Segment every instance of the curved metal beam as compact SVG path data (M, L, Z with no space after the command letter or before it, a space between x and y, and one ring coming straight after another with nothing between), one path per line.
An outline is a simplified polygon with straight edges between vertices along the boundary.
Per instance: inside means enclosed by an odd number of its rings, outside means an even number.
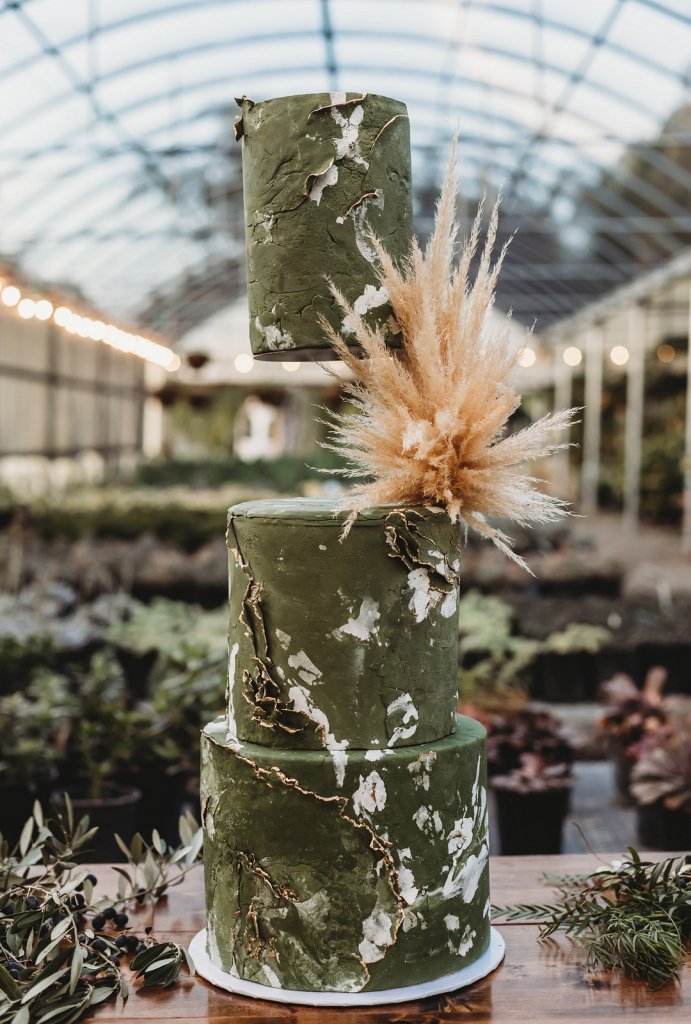
M227 8L234 0L179 0L179 3L169 3L163 6L138 12L110 22L93 26L90 32L80 32L61 42L61 49L67 50L74 46L83 44L87 39L139 25L151 21L205 8L220 7ZM554 17L536 15L535 10L524 10L485 0L481 10L522 21L528 21L585 41L592 39L592 33ZM614 53L682 83L686 81L686 74L673 71L663 63L655 61L648 55L609 41L606 46ZM7 76L29 69L44 57L40 54L33 54L0 71L0 82ZM640 5L659 11L686 24L691 24L691 19L649 0L636 0ZM0 13L10 10L16 11L16 0L6 2ZM421 0L399 0L400 3L419 4ZM321 30L314 30L311 35L319 35ZM240 38L237 44L242 45L246 40ZM443 45L447 40L440 39Z
M170 94L166 92L152 97L145 97L118 109L118 116L125 116L129 113L170 100ZM192 84L180 91L185 95L211 88L216 84L227 86L227 79L219 78ZM99 155L75 167L71 167L55 178L54 182L73 177L100 160ZM515 88L491 85L487 85L494 91L522 99L533 100L533 97ZM429 73L410 69L394 69L387 69L390 73L410 76L414 74L427 79ZM513 117L495 117L496 123L501 123L511 128L518 126L525 130L529 130ZM455 111L473 117L486 119L486 115L456 105ZM577 144L565 139L554 139L553 143L571 149L578 149ZM605 126L588 118L577 115L577 119L591 127L599 129ZM322 67L295 68L296 73L313 73L322 71ZM579 154L581 161L598 169L602 166L586 156ZM476 80L459 76L457 80L458 84L477 84ZM246 79L262 78L266 72L262 70L249 74ZM367 70L366 67L348 66L347 70L357 73ZM663 193L658 190L658 199L663 206L666 199ZM608 207L614 211L619 204L620 212L626 212L620 208L620 197L617 197L617 205ZM25 200L31 203L35 201L36 194L32 194ZM632 203L629 209L633 212L639 212ZM39 191L45 195L43 187Z
M582 85L628 109L647 116L653 125L659 124L659 112L647 107L628 94L604 85L585 80ZM64 103L74 93L73 89L54 94L47 100L43 100L27 111L0 125L0 132L5 137L16 127L25 125L28 119L42 115ZM123 77L179 57L179 51L175 50L140 59L112 70L99 78L99 84L115 81ZM519 64L532 66L532 58L523 54L484 44L474 44L466 48L468 52L476 52L484 56L500 57ZM188 47L184 52L184 57L199 56L234 48L239 44L237 39L225 40L213 39ZM251 42L259 44L272 41L292 43L300 39L315 39L315 31L296 30L282 33L270 32L252 38ZM422 43L441 48L446 41L417 32L414 36L394 30L386 33L386 45L393 42ZM265 77L269 73L293 73L296 68L280 68L272 67L242 77L249 78ZM545 63L545 70L566 81L570 74L559 65ZM417 68L415 74L437 80L439 76L437 69L427 71ZM345 30L340 32L341 37L361 39L362 33ZM449 83L453 83L455 77L451 72L445 76ZM388 73L392 69L388 68L377 69ZM371 66L364 67L371 74ZM323 73L324 69L321 65L318 70ZM342 64L342 71L348 66Z

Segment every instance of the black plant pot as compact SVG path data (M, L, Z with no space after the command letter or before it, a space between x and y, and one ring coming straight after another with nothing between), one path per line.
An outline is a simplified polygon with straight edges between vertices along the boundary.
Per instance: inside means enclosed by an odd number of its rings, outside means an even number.
M50 788L46 786L33 790L16 786L0 786L0 832L8 842L11 848L17 843L26 820L31 817L34 803L37 799L44 807L49 796Z
M561 852L563 822L570 805L570 787L524 793L494 785L500 840L501 855L524 855L557 854Z
M186 772L179 772L173 775L162 773L147 774L138 780L142 795L136 810L136 831L140 832L146 840L150 840L152 829L157 829L162 838L170 845L177 845L179 841L179 819L187 802L187 787L189 778Z
M627 755L625 746L612 737L607 744L613 768L615 787L618 800L625 805L632 805L634 801L630 792L631 775L635 763L633 759Z
M98 799L80 797L69 793L73 806L76 819L88 814L91 828L97 826L99 830L84 850L84 860L98 863L123 861L124 857L114 838L116 832L128 845L136 830L136 811L141 795L140 789L132 789L122 794ZM59 810L65 813L64 792L58 791L53 794L53 800Z
M650 804L636 806L638 839L643 846L665 851L691 851L691 814L683 810L669 810L661 800Z
M572 703L594 699L597 691L597 680L595 656L587 652L574 652L568 653L542 652L536 662L532 695L535 699L557 703Z

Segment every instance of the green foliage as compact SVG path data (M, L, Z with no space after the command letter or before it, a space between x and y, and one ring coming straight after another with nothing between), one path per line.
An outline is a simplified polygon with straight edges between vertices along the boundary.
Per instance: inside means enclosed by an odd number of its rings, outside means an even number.
M163 459L140 463L136 472L136 479L139 484L152 487L188 486L194 488L216 487L229 484L244 485L281 492L295 492L306 480L323 480L328 478L328 470L342 469L345 463L334 454L324 449L316 449L307 456L283 455L274 459L260 459L249 461L233 458L200 460L190 459Z
M586 623L579 623L575 622L569 624L564 630L551 634L544 643L544 650L552 653L565 654L584 652L594 654L611 639L611 633L603 627L593 625Z
M509 921L537 921L541 923L540 938L545 940L560 930L581 941L586 948L588 969L623 970L627 976L646 981L652 988L658 988L677 976L687 954L691 940L691 855L654 862L643 861L635 849L629 848L627 857L621 862L614 862L588 875L545 880L558 890L559 898L555 904L523 905L493 909L494 916Z
M128 851L128 870L122 869L118 896L94 896L94 876L78 865L97 829L90 829L88 816L76 821L68 798L64 817L53 808L47 818L38 802L14 849L0 835L0 1024L42 1024L49 1021L65 1024L79 1020L97 1004L119 996L126 1001L130 992L121 961L128 958L142 988L173 985L185 963L192 974L195 968L186 951L175 943L136 938L129 928L127 917L111 919L114 928L126 935L135 949L119 943L115 931L106 929L102 912L106 907L120 913L128 906L160 899L171 885L177 885L199 860L202 832L191 818L181 819L182 846L170 850L155 831L150 845L137 835ZM121 877L132 872L134 884Z
M484 595L475 589L462 596L459 607L460 653L459 691L461 702L472 705L480 711L491 711L511 705L517 706L525 701L532 667L539 650L539 642L512 634L513 620L511 607L499 598Z
M47 671L38 670L24 692L16 692L0 697L0 721L2 725L2 743L0 747L0 776L4 787L19 786L32 790L55 779L60 765L64 758L68 724L77 712L77 705L67 680Z
M227 648L228 614L225 607L212 611L205 611L197 606L157 597L149 604L133 604L127 619L113 625L106 633L106 640L119 649L140 656L156 651L160 662L177 666L189 665L201 659L225 656Z

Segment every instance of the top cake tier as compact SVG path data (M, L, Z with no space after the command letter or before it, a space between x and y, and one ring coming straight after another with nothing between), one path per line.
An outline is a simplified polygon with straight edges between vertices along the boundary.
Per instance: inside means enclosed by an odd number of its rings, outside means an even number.
M458 628L456 615L460 562L460 533L442 509L377 507L359 516L346 538L341 540L343 517L329 501L298 499L247 502L229 509L230 622L228 706L229 731L244 741L284 748L330 750L336 758L348 749L370 749L375 760L385 748L436 741L454 732L457 697Z
M406 105L379 95L342 92L291 96L254 103L246 97L239 101L242 113L236 124L236 136L243 139L243 175L251 346L255 357L285 361L336 358L317 317L321 314L348 339L350 325L329 290L328 276L370 325L384 325L390 344L397 345L399 329L373 267L375 256L368 233L371 228L394 260L408 254L412 237L412 210L409 125Z

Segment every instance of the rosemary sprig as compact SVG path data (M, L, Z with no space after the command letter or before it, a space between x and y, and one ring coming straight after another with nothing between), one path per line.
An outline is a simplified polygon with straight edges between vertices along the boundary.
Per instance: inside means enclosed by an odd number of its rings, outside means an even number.
M545 940L560 930L584 943L587 954L587 969L622 970L627 976L644 980L654 989L677 977L686 956L691 938L691 854L657 862L643 861L635 848L629 848L627 857L583 876L571 875L546 878L546 882L558 890L560 898L554 904L520 905L493 908L494 915L507 921L532 921L540 924L540 938Z
M150 937L151 928L146 928L143 939L131 930L126 908L132 904L155 903L199 862L202 832L189 814L180 820L182 846L170 849L155 830L149 844L137 834L129 847L118 840L127 857L128 868L117 868L120 876L116 897L93 895L97 878L78 864L96 830L89 828L88 817L76 821L71 803L67 797L64 817L53 807L47 819L38 803L13 849L0 834L0 1024L71 1024L100 1002L116 996L127 999L129 990L122 964L131 958L130 967L144 988L173 985L184 965L193 973L195 968L185 949L172 942L157 942Z

